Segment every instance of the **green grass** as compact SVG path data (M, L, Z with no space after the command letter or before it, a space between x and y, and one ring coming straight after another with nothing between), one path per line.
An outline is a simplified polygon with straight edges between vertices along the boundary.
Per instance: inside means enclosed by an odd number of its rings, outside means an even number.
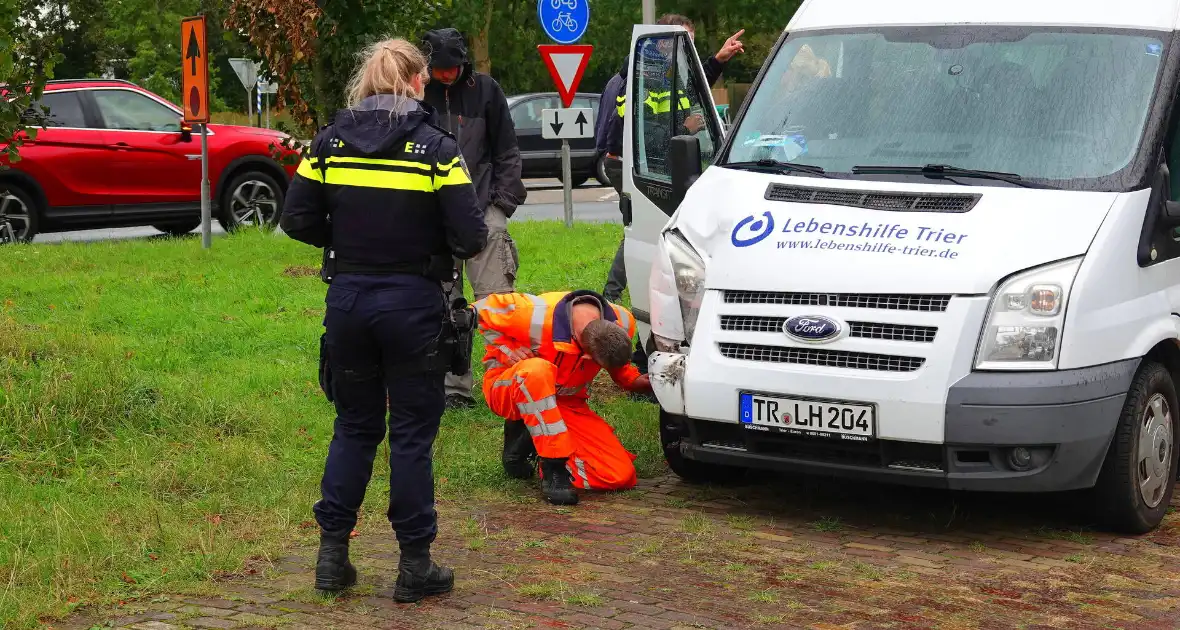
M217 573L238 571L244 558L270 556L294 540L314 540L315 530L298 527L311 518L334 412L317 388L315 373L325 285L305 272L318 268L318 251L281 236L253 233L216 240L208 252L194 239L4 247L0 255L7 273L0 277L0 562L0 627L18 630L36 627L38 618L60 616L78 604L111 602L191 586ZM517 289L531 292L601 286L618 242L617 226L581 225L569 231L558 223L519 223L511 226L523 263ZM503 422L484 409L446 415L435 458L440 499L534 499L532 486L507 481L498 462ZM637 456L641 476L662 471L652 407L603 390L593 403ZM388 467L379 462L364 510L365 518L382 518ZM464 523L443 523L443 536L464 537ZM482 533L470 532L472 543L482 543Z

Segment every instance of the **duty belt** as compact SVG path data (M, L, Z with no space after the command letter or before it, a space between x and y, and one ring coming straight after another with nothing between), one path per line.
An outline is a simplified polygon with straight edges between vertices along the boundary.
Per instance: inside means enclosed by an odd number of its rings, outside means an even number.
M353 263L337 260L335 270L337 274L377 275L406 274L425 276L429 275L431 265L429 261L391 263L387 264Z

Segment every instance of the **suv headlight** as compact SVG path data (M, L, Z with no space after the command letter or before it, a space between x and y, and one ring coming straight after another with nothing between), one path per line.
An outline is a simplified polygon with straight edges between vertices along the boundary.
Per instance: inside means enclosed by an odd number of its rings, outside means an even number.
M1070 291L1082 259L1077 258L1033 269L1016 275L1003 282L992 299L976 356L975 368L981 370L1051 370L1057 368L1066 309Z
M683 323L683 329L686 345L691 343L705 290L706 269L704 261L683 236L674 231L665 234L665 245L671 265Z

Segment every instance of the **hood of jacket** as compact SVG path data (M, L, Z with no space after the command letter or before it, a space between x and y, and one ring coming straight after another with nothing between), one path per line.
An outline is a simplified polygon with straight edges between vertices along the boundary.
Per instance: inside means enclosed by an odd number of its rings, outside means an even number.
M618 73L623 79L626 79L628 76L630 61L629 57L624 57L621 68Z
M336 136L348 146L367 155L385 153L402 141L421 125L434 123L435 112L429 105L410 98L384 94L368 97L355 107L339 110L334 118Z
M430 67L442 69L460 67L460 73L455 83L465 80L473 68L468 56L468 49L464 38L458 30L453 28L444 28L429 31L425 33L422 39L422 52L427 56Z

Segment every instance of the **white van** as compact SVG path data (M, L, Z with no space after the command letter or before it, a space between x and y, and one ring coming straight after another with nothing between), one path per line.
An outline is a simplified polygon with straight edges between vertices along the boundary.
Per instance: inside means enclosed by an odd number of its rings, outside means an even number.
M791 471L964 490L1034 492L1093 489L1093 503L1106 526L1131 533L1155 529L1169 508L1177 472L1177 379L1180 369L1180 106L1180 0L1075 1L806 0L792 18L725 137L688 34L678 27L635 27L626 118L624 194L628 275L661 411L661 436L672 470L690 480L718 480L747 469Z

